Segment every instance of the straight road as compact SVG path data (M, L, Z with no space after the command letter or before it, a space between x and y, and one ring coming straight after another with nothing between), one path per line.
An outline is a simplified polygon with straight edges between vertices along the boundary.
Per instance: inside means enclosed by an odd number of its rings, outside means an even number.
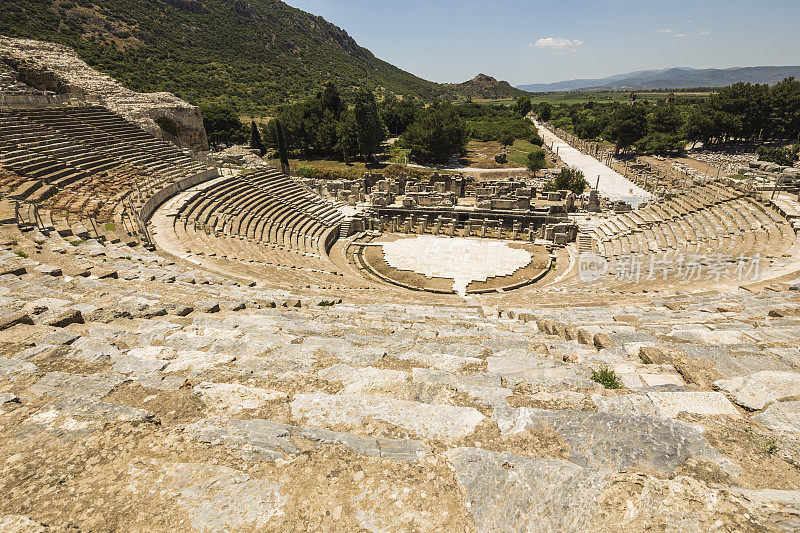
M599 183L598 187L600 195L615 201L620 200L625 201L632 205L635 210L640 203L651 200L652 195L639 187L611 168L591 156L582 153L557 136L538 122L534 122L542 138L548 146L553 146L553 152L557 149L559 157L568 165L580 169L584 174L589 184L593 187Z

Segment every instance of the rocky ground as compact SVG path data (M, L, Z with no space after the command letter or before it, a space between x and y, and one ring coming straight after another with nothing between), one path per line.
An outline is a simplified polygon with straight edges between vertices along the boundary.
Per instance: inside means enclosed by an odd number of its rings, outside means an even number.
M0 284L0 492L0 529L14 531L76 530L317 531L790 531L800 529L800 350L800 299L797 292L724 293L645 300L640 297L594 305L520 309L385 303L371 297L338 303L244 285L178 265L146 250L90 241L73 246L54 236L23 234L5 227ZM603 366L614 371L623 388L607 388L591 378Z

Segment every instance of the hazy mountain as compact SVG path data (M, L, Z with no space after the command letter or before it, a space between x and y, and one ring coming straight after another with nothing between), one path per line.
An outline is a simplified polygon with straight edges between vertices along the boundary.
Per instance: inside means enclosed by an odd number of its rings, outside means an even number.
M760 83L775 83L791 76L800 77L800 66L761 66L724 69L708 69L676 68L639 71L598 79L577 79L554 83L521 85L516 88L531 92L565 91L587 89L673 89L699 87L720 87L739 82Z

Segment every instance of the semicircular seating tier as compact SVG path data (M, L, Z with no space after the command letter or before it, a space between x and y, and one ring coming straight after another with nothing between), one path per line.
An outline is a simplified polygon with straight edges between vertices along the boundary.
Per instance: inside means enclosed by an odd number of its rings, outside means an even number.
M237 236L252 242L275 245L291 250L321 255L327 254L325 236L343 220L344 216L336 207L277 170L261 170L232 177L223 177L194 188L178 209L175 223L183 222L183 231L201 230L218 235Z
M602 222L591 231L599 253L609 259L616 259L628 255L704 255L721 254L732 257L749 256L760 253L766 257L779 257L795 243L795 234L789 222L772 209L745 193L724 185L713 183L706 186L693 188L664 201L652 203L642 209L617 215Z
M312 285L366 289L369 285L364 278L342 268L330 260L328 253L337 236L344 216L337 205L326 201L296 181L276 170L266 169L211 180L179 194L165 204L154 219L154 225L162 235L165 229L174 234L171 253L220 272L226 272L243 278L270 282L289 288Z
M90 227L103 234L105 225L123 225L122 214L128 208L129 213L135 212L147 199L170 183L211 170L209 166L193 158L186 152L168 142L158 139L103 107L50 107L0 112L0 167L4 168L3 182L8 198L38 205L45 223L65 234L82 235Z

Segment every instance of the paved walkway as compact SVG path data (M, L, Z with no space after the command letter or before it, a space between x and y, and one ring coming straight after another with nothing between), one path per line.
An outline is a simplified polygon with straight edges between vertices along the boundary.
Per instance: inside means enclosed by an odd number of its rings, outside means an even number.
M553 146L553 150L558 149L559 156L565 163L582 171L590 185L594 187L599 176L599 188L600 194L614 201L621 200L628 202L635 208L641 203L652 198L651 194L636 185L617 172L593 157L582 153L554 134L549 130L537 122L534 122L546 144Z

